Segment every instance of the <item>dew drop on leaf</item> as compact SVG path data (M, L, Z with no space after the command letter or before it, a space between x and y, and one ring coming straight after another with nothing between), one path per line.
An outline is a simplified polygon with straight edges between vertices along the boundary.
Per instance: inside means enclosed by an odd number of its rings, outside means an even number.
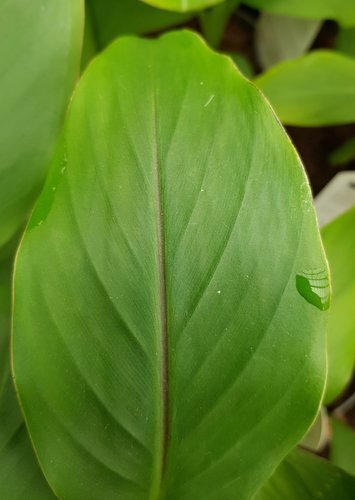
M328 272L325 270L321 270L312 270L303 272L296 275L296 287L301 296L311 304L323 311L327 310L330 305L330 288Z

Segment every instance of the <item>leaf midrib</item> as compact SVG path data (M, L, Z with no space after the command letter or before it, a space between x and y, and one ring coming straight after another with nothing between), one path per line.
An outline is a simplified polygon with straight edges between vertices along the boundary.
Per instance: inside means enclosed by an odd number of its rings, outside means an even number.
M163 190L161 172L161 162L158 137L158 124L157 101L156 91L153 78L153 125L154 143L155 147L154 152L153 166L155 179L156 193L156 221L158 252L157 251L158 263L159 295L160 316L161 338L161 377L162 421L161 459L160 480L157 489L157 498L160 498L165 469L166 467L169 436L169 370L168 347L167 320L167 298L166 275L165 244L164 212L163 209Z

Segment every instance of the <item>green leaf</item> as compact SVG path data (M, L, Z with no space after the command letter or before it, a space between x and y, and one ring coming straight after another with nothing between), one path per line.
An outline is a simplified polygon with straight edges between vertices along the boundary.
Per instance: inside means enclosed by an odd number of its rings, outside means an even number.
M355 6L353 0L243 0L245 4L271 13L302 18L319 19L323 20L328 19L332 19L337 21L344 26L350 26L355 25Z
M140 0L155 7L172 11L183 12L202 10L215 5L221 3L226 0Z
M121 38L90 65L75 94L62 141L45 188L32 217L18 255L15 291L14 334L14 362L18 389L38 456L55 491L62 498L105 498L183 500L249 498L306 431L318 411L325 380L325 314L296 291L296 274L327 269L319 237L309 187L295 150L262 95L236 69L230 59L212 52L195 33L175 32L156 40ZM313 296L320 291L313 285Z
M326 226L322 230L322 236L328 259L332 276L333 292L332 306L330 311L327 331L328 347L328 375L325 399L327 403L335 399L344 389L350 380L355 364L355 319L353 315L355 299L355 268L353 264L355 252L355 206L353 208Z
M355 477L355 432L349 427L333 417L332 422L332 439L330 447L330 458L333 463Z
M89 6L88 0L85 4L85 27L84 32L82 52L81 61L81 73L85 70L90 61L96 56L100 49L98 43L97 37L98 38L97 32L96 19L94 25L94 20L92 15L92 11Z
M236 9L238 4L240 3L240 0L225 0L223 3L212 8L204 11L200 14L199 19L203 35L211 47L218 47L222 39L225 29L232 14Z
M336 41L336 49L351 57L355 57L355 28L344 28L339 30Z
M237 67L242 73L246 78L250 79L254 76L255 72L253 67L250 61L244 56L234 51L232 52L228 52L227 54L232 60Z
M257 78L255 82L268 98L282 122L289 125L304 126L318 126L344 124L355 122L355 60L334 51L318 50L297 59L280 63Z
M256 37L255 41L257 56L260 64L263 69L267 69L282 61L295 58L305 53L313 42L319 31L321 24L318 20L299 19L271 14L266 13L262 13L258 19L256 27Z
M351 138L345 142L331 153L329 160L331 165L336 166L340 166L345 165L351 161L355 160L355 138Z
M317 499L330 500L353 500L355 496L355 478L354 478L324 459L303 451L295 450L282 462L272 477L255 498L255 500L313 500Z
M51 492L40 470L30 443L23 419L19 409L10 373L9 354L10 310L10 290L11 262L1 263L0 270L0 498L8 500L21 500L25 498L31 500L46 500L55 498Z
M191 18L193 14L184 14L158 9L146 4L139 0L86 0L86 7L91 19L93 34L95 38L98 49L101 50L116 38L126 34L143 34L153 32L183 23Z
M77 77L80 59L83 18L83 2L79 0L2 0L0 8L1 29L0 41L0 119L2 126L0 137L0 246L12 237L26 216L44 178L64 116L68 101Z

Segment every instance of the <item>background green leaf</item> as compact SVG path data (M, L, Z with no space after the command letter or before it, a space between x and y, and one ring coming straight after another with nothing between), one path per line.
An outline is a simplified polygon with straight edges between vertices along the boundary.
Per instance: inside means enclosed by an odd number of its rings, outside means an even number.
M219 5L201 12L199 19L202 31L204 37L211 47L218 47L221 41L230 17L237 7L241 0L227 0Z
M344 28L339 30L336 41L336 49L351 57L355 57L355 28Z
M338 21L345 26L350 26L355 25L355 5L353 0L244 0L244 3L259 9L276 14L298 17L299 18L324 19L332 19Z
M278 468L272 477L260 491L255 500L314 500L320 498L326 500L353 500L355 495L355 478L349 475L322 458L300 450L294 450L282 463Z
M325 399L327 403L335 399L344 389L351 378L355 363L355 318L353 313L355 300L355 269L354 265L355 245L355 206L353 208L326 226L322 230L322 237L329 262L332 278L333 297L327 330L328 348L328 375Z
M8 241L19 228L30 208L44 178L63 119L67 104L78 74L82 39L83 17L83 0L75 0L2 0L0 7L0 75L0 120L2 127L0 138L0 246Z
M304 448L313 451L322 451L328 443L329 439L329 420L327 411L326 407L322 406L315 420L310 428L307 433L299 444Z
M327 286L327 268L318 232L309 187L295 150L264 98L236 69L230 59L211 52L196 34L176 31L156 40L121 38L91 64L78 87L49 178L29 224L17 259L14 323L14 362L18 389L38 456L57 495L68 499L93 498L216 500L251 497L291 448L300 440L318 411L325 380L324 288L319 289L314 274ZM296 290L297 275L304 277L305 289Z
M139 0L86 0L87 13L90 16L93 35L99 51L104 48L117 37L127 34L144 34L153 32L180 24L190 19L193 14L184 14L158 9L146 4Z
M354 430L335 418L332 418L332 438L330 446L330 458L333 463L355 477L355 434Z
M9 262L1 262L0 267L0 498L8 500L21 500L25 498L31 500L46 500L55 498L45 480L34 455L16 397L10 372L10 356L9 345L10 323L10 283L12 258Z
M290 125L307 126L318 126L342 124L355 122L355 60L336 52L324 50L317 50L297 59L280 63L255 79L255 83L263 92L269 100L283 123Z
M246 57L234 51L232 52L228 52L227 55L231 58L233 62L246 78L251 79L254 75L255 73L251 63L250 62Z
M140 0L146 3L158 8L163 9L174 11L185 12L200 10L210 7L223 2L225 0Z

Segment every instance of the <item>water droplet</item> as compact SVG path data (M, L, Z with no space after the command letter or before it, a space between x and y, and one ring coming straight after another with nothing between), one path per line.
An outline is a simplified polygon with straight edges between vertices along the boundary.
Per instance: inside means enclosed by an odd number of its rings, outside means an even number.
M296 277L296 287L299 293L311 304L323 311L327 310L330 305L330 290L329 277L327 271L316 269L297 274Z
M218 289L217 294L221 294L221 290L219 290Z

